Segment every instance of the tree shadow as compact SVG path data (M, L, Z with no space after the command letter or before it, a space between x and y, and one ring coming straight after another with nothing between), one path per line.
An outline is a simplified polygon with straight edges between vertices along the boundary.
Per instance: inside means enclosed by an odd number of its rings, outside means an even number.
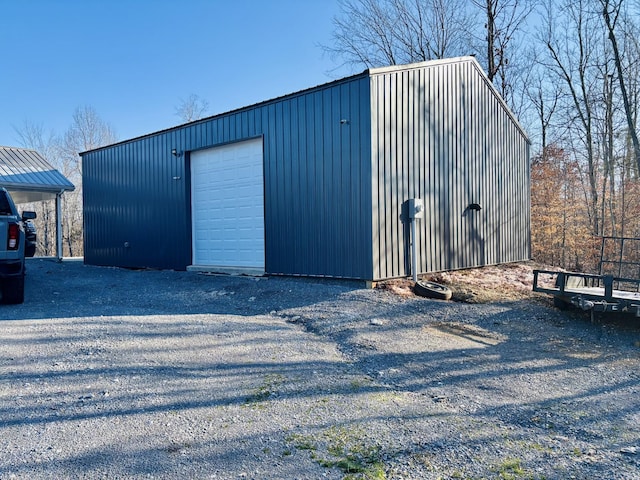
M47 469L69 476L83 472L117 476L155 474L169 477L177 474L183 459L194 466L190 476L199 477L208 468L219 468L221 477L230 476L230 465L245 463L256 472L268 462L277 463L284 478L302 464L316 475L320 467L287 439L293 434L309 436L320 453L329 449L322 435L338 427L351 432L365 431L367 441L379 442L382 457L393 463L422 457L439 466L443 457L469 466L468 476L484 476L506 456L523 458L530 468L550 479L569 472L585 473L578 457L589 449L613 452L589 466L590 475L605 478L614 468L635 469L634 459L619 458L620 446L640 443L638 352L639 330L591 323L543 306L518 302L487 305L456 304L417 298L404 299L383 291L362 290L349 283L283 278L257 279L195 275L183 272L133 271L48 263L40 260L30 263L26 304L0 308L5 322L0 361L2 451L10 452L8 441L25 448L24 432L31 432L35 454L7 455L0 463L0 477ZM87 444L56 458L56 443L67 441L76 434ZM555 469L560 461L565 469L560 475ZM55 448L49 454L42 442Z

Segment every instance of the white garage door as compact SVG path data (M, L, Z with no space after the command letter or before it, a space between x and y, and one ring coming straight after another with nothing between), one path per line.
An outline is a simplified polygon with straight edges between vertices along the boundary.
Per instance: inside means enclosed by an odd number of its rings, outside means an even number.
M225 271L244 270L249 271L264 272L265 257L264 236L263 151L262 139L259 138L191 153L191 181L193 257L192 262L195 267L218 267L211 270Z

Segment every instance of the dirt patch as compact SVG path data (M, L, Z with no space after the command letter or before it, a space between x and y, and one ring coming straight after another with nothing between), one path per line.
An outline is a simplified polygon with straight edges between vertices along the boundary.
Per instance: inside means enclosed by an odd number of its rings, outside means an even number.
M537 301L548 302L548 296L532 292L533 282L533 269L540 269L553 270L553 267L545 266L529 262L525 262L468 269L424 275L422 279L442 284L448 286L453 292L452 301L471 303L489 303L499 301L509 301L529 299ZM415 295L412 289L413 281L409 279L395 279L379 283L378 287L403 297L411 297Z

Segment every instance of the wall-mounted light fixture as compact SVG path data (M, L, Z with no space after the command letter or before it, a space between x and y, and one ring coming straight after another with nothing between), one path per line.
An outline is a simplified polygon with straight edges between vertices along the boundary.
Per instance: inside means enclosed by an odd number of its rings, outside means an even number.
M483 208L477 203L471 203L468 207L468 209L476 211L479 211Z
M341 119L340 122L341 125L344 125L349 124L349 120L347 119Z
M183 152L180 151L180 152L175 148L174 147L171 151L172 155L176 157L181 157L183 153Z

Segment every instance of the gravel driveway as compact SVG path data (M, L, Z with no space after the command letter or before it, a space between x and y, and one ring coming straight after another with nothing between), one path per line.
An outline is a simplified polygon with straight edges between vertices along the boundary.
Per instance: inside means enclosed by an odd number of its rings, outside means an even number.
M25 305L0 307L0 478L43 478L394 479L639 479L640 471L640 320L591 322L581 314L559 312L541 302L523 301L475 305L403 297L385 290L367 290L355 283L294 278L248 278L165 271L138 271L83 266L80 262L57 262L29 259Z

